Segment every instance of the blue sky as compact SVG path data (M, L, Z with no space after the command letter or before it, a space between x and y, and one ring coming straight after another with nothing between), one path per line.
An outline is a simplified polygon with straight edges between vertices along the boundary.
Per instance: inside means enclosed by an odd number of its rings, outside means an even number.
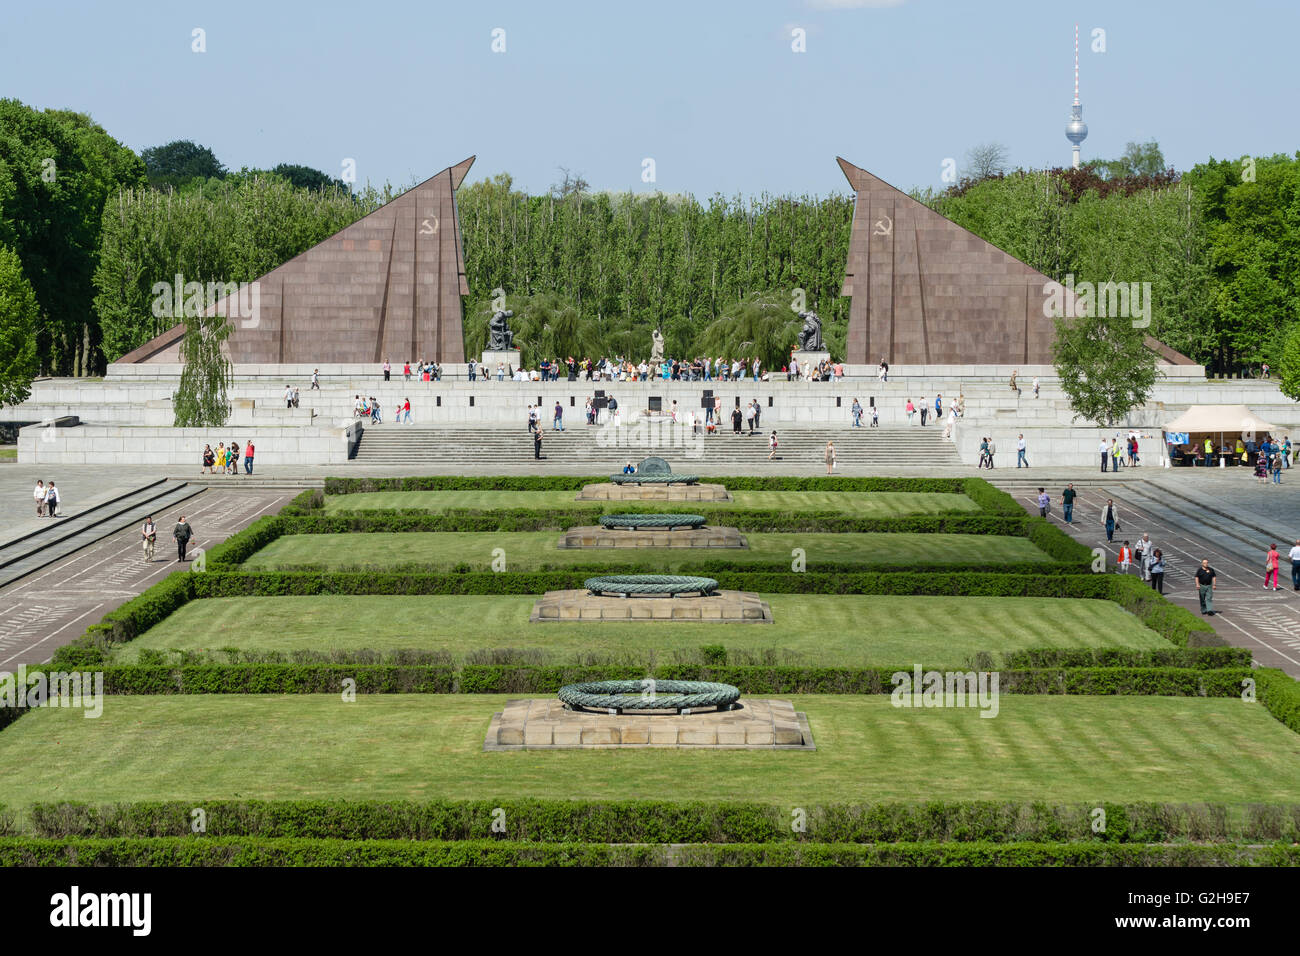
M1158 139L1168 160L1182 170L1207 158L1296 151L1297 76L1292 46L1300 24L1300 5L1283 0L1066 2L1055 0L764 0L672 2L439 2L408 0L290 3L273 0L70 2L7 3L0 25L0 93L39 107L69 107L89 113L115 136L136 150L181 138L207 144L231 168L301 162L338 176L345 158L355 159L358 180L405 185L477 153L471 180L507 170L520 188L544 192L565 165L599 188L735 194L847 191L833 157L840 154L902 188L940 186L942 164L980 142L1001 141L1015 166L1067 165L1071 148L1063 133L1072 97L1073 24L1080 24L1081 97L1090 131L1083 157L1115 157L1129 140ZM793 29L806 30L806 53L792 52ZM1090 51L1094 28L1105 30L1105 53ZM192 52L193 29L205 30L206 53ZM505 30L505 53L492 52L493 29ZM645 158L655 160L655 183L641 182Z

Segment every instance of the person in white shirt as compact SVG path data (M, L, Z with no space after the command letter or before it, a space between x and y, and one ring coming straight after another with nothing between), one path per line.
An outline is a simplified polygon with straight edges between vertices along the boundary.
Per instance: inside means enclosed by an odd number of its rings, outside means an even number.
M47 515L52 518L57 517L56 510L61 501L60 495L55 486L55 482L51 479L46 488L46 507Z
M34 498L36 505L36 513L38 517L44 516L46 508L45 504L46 500L46 490L43 481L37 480L34 490Z
M157 529L152 516L148 516L141 529L142 537L142 547L144 559L146 561L152 562L154 557Z
M1104 438L1100 440L1098 450L1101 460L1101 472L1104 473L1107 471L1107 462L1110 455L1109 447Z
M1292 577L1294 590L1300 591L1300 539L1296 539L1294 547L1289 551L1289 555L1292 565Z
M1134 558L1141 572L1142 580L1150 582L1150 565L1154 559L1155 547L1147 532L1134 544Z

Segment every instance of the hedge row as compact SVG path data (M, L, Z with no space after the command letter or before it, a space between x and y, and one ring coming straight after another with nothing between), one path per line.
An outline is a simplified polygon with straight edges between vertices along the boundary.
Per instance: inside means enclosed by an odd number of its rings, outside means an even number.
M875 845L802 844L750 844L670 846L575 843L540 844L497 841L422 842L225 838L145 838L52 840L8 838L0 840L0 866L161 866L352 866L503 866L634 866L961 866L982 867L1105 866L1160 867L1213 866L1292 866L1300 864L1300 846L1085 844L897 844Z
M1164 649L1144 650L1117 648L1037 648L1003 652L997 663L1008 669L1022 669L1060 667L1158 667L1219 669L1249 667L1254 656L1249 648L1217 646L1213 647L1176 647Z
M452 532L475 533L549 531L562 532L574 527L598 525L601 516L610 512L600 509L554 509L513 508L492 510L452 509L437 512L392 509L366 510L283 516L281 520L283 534L387 533L397 532ZM857 516L834 511L781 511L769 510L703 509L711 525L731 526L745 532L782 533L944 533L1013 536L1030 536L1032 526L1051 529L1083 551L1073 559L1084 563L1092 561L1092 552L1040 519L954 512L896 517ZM637 508L636 513L663 513L669 509Z
M981 478L940 478L812 476L806 477L748 476L706 476L704 482L724 485L729 491L820 491L944 493L969 494L972 487L978 494L986 494L985 488L992 492L987 499L996 503L998 490ZM330 495L391 491L502 490L538 491L567 490L580 491L585 485L609 480L603 475L567 476L448 476L373 478L325 478L324 493ZM1024 513L1022 508L1004 513Z
M486 838L547 843L781 843L1017 842L1204 843L1300 841L1300 805L1251 804L1239 809L1220 804L1051 804L1043 802L987 801L816 805L803 808L802 830L795 832L791 807L750 802L525 800L346 801L342 800L137 801L102 805L71 802L35 803L27 815L34 835L48 839L191 836L195 807L203 808L207 837L322 838L461 841Z
M635 680L647 677L646 668L638 665L466 665L458 669L433 665L222 664L216 662L190 665L110 664L95 668L104 675L105 694L251 694L340 693L350 679L359 693L549 694L570 683L601 680ZM999 692L1013 694L1129 695L1237 697L1244 693L1243 681L1253 673L1248 668L1076 667L998 670ZM670 664L655 667L649 676L662 680L716 681L734 685L745 694L890 694L894 689L892 674L912 671L912 667L807 667L793 666Z
M1258 668L1251 673L1256 681L1256 690L1258 698L1272 715L1294 732L1300 733L1300 682L1279 669L1273 668Z

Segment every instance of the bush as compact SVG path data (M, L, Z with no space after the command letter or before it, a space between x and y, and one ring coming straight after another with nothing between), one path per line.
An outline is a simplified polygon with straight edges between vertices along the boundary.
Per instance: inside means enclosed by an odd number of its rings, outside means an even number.
M1258 699L1273 716L1294 732L1300 733L1300 683L1279 669L1271 668L1260 668L1251 673L1255 680Z
M706 477L705 482L722 484L729 490L782 491L884 491L971 494L972 489L1000 509L1008 509L997 490L982 479L865 477L761 477L760 476ZM581 490L585 485L607 481L608 475L572 476L450 476L375 478L325 478L324 489L326 496L383 491L470 490ZM1007 514L1024 513L1017 505L1015 510L1003 510Z
M1012 842L1165 843L1191 841L1216 843L1286 841L1300 839L1300 804L1252 806L1244 814L1220 804L1060 804L987 801L813 805L807 808L806 830L797 834L790 828L789 808L750 802L554 800L487 800L379 801L305 800L150 801L99 805L67 802L32 804L29 815L33 832L43 838L125 838L190 836L193 807L204 808L208 838L236 837L368 840L457 841L489 838L497 807L505 811L501 841L623 843L834 843L839 844ZM1096 807L1105 809L1105 831L1093 832Z

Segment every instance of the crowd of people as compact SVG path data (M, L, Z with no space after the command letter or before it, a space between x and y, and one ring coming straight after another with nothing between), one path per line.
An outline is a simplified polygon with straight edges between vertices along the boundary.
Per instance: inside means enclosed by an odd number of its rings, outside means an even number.
M203 451L201 473L216 474L238 474L241 444L238 440L232 440L229 445L220 441L215 451L210 444L206 444ZM250 440L242 444L243 452L244 473L249 475L253 473L255 450L254 443Z

